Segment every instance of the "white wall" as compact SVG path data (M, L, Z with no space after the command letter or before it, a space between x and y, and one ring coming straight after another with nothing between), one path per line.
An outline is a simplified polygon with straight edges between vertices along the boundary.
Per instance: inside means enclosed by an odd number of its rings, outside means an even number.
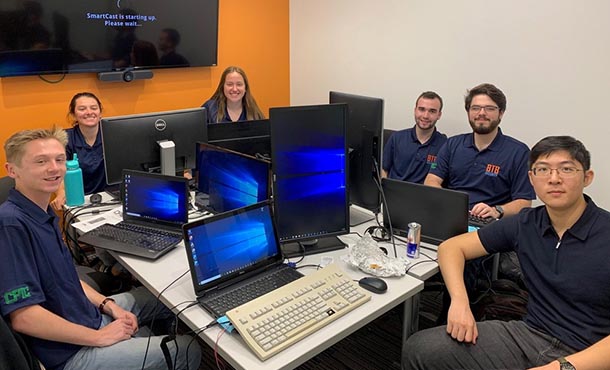
M442 119L438 123L439 129L449 135L470 131L463 105L463 97L467 89L483 82L494 83L508 96L507 111L501 124L504 133L516 137L531 146L544 136L565 134L574 136L581 140L592 154L596 179L587 192L604 208L610 209L610 171L606 163L610 158L610 122L606 122L606 107L610 103L610 2L606 0L466 1L376 0L290 0L291 105L324 103L328 101L328 90L334 90L385 98L385 127L397 129L413 125L413 108L416 97L424 90L435 90L446 101Z

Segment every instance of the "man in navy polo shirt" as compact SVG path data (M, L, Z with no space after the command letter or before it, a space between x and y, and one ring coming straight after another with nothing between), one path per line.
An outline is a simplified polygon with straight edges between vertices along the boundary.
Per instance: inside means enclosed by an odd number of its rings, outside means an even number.
M435 162L438 151L448 138L436 130L436 122L441 118L443 103L442 98L434 92L428 91L423 93L417 98L414 111L415 125L411 128L395 132L390 137L384 148L383 157L382 176L400 180L418 183L423 183L431 165Z
M473 133L458 135L450 138L438 153L436 164L432 165L424 183L427 185L464 191L469 194L469 208L474 216L499 218L518 213L520 209L531 206L531 200L536 198L527 177L527 158L529 150L525 144L511 137L504 135L499 127L501 120L506 109L506 98L502 91L490 84L481 84L471 89L465 99L465 106Z
M446 326L434 328L414 334L403 346L403 369L526 369L547 370L556 369L567 370L608 369L610 348L610 273L608 266L610 231L610 213L596 206L592 199L583 193L585 187L592 183L594 174L590 167L590 155L581 142L569 136L546 137L532 148L529 158L529 179L544 206L522 209L517 216L503 219L477 231L456 236L441 244L438 250L439 265L451 297L451 303ZM463 271L466 260L502 251L516 251L530 295L525 320L475 322L464 285Z
M136 337L140 321L150 321L157 311L157 319L172 315L167 310L156 310L157 302L146 289L139 289L109 297L104 297L79 279L69 251L63 241L55 214L49 205L50 196L59 188L66 171L66 132L60 129L52 130L25 130L12 135L4 144L7 162L5 167L9 176L15 179L15 188L10 190L8 198L0 207L0 311L3 317L9 319L14 330L24 335L31 349L47 370L98 369L167 369L165 358L160 347L162 337L151 337L149 342L147 337ZM177 368L186 369L186 353L190 338L178 336L175 342L168 342L171 356L176 356ZM188 353L190 369L198 369L200 358L198 344L193 344ZM141 367L146 353L147 357L146 366Z

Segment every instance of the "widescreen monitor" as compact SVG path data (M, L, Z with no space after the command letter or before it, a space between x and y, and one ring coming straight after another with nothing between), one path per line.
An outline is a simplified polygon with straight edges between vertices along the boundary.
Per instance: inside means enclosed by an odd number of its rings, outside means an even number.
M219 0L102 0L90 1L68 0L34 0L28 1L4 0L0 6L0 77L60 73L121 71L126 69L213 66L217 64Z
M233 122L221 123L212 123L208 125L208 143L212 144L238 152L258 157L270 158L271 149L270 146L270 127L269 120L264 119L262 120L257 120Z
M383 119L384 99L331 91L329 97L329 103L344 103L348 104L347 139L349 150L349 195L350 203L369 210L374 213L379 213L381 204L378 180L380 176L380 170L382 149ZM350 212L351 227L372 219L352 207Z
M196 143L207 141L206 108L190 109L140 114L105 118L101 119L101 127L106 176L108 185L119 184L122 179L122 169L128 169L149 172L163 172L161 166L162 160L168 169L173 167L172 175L188 169L196 168ZM161 157L162 149L169 153L170 157ZM171 143L175 152L171 155Z
M345 247L336 236L349 233L349 207L347 173L347 152L346 131L347 105L343 104L274 108L270 109L273 186L273 193L278 232L284 253L288 256L316 253Z
M205 143L199 143L197 149L197 164L196 169L198 189L197 199L204 204L200 204L215 213L224 212L254 204L269 199L270 195L270 161L260 159L213 145Z

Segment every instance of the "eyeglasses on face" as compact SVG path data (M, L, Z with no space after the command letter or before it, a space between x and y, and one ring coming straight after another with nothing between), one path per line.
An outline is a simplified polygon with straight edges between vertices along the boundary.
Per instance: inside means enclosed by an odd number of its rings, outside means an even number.
M534 176L543 178L552 176L552 171L556 171L559 176L564 177L574 177L579 172L584 170L579 169L575 167L567 166L557 168L553 168L542 166L537 166L530 169Z
M482 109L487 113L493 113L498 111L499 109L499 107L495 106L482 106L474 105L469 108L469 110L470 112L477 113L481 111Z

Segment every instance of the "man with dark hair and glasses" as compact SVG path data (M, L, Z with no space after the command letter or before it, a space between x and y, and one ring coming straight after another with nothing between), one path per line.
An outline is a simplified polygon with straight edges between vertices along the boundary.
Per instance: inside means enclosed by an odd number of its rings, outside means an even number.
M481 84L469 90L465 100L465 106L473 133L459 135L449 138L446 144L439 151L436 162L432 165L424 183L427 185L464 191L469 194L469 209L474 216L500 218L518 213L520 209L531 206L531 200L535 198L533 190L527 179L527 157L530 149L523 143L503 134L499 126L506 109L506 98L503 92L492 84Z
M610 213L596 206L592 199L582 191L593 182L594 174L590 167L590 155L581 142L569 136L555 136L542 139L532 149L529 156L529 179L537 195L544 205L534 208L524 208L516 216L503 219L477 231L456 236L441 244L438 251L439 265L451 297L447 325L419 332L410 337L403 345L403 369L506 369L567 370L608 369L610 345L610 271L608 267L610 231ZM515 251L519 257L529 294L527 314L523 320L475 322L466 292L463 276L465 261L492 253Z
M423 183L431 165L435 163L438 151L448 138L436 129L436 122L442 117L443 100L437 93L430 91L425 91L417 98L414 110L415 125L410 128L398 131L392 134L384 148L382 168L382 177L388 177L394 179L418 183Z

